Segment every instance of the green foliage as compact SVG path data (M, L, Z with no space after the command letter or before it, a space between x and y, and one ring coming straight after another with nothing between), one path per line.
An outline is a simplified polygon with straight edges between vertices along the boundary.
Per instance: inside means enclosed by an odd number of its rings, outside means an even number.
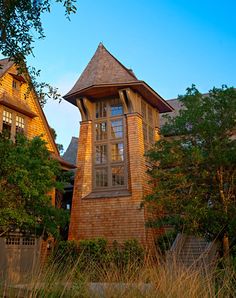
M145 198L145 202L163 216L152 223L152 226L163 226L169 224L175 227L177 231L200 235L211 239L228 235L232 238L236 228L236 208L235 199L236 189L235 185L236 175L236 147L235 130L236 108L236 92L234 88L228 88L224 86L220 89L214 88L207 95L203 95L193 86L187 89L187 93L179 98L183 106L178 117L173 119L169 118L167 123L160 132L166 137L157 142L147 155L153 166L149 172L153 185L153 193Z
M125 270L133 264L142 265L144 260L144 251L138 241L133 239L127 241L122 245L115 241L111 247L107 245L107 241L102 238L95 238L97 239L86 240L82 240L78 242L72 241L62 241L58 243L55 249L52 257L52 261L59 264L66 263L77 264L78 270L85 271L89 269L94 270L93 279L99 279L99 276L97 274L101 268L106 267L115 266L121 270Z
M57 209L52 206L50 197L48 194L54 187L62 190L64 182L58 162L51 158L50 154L46 147L45 143L39 136L31 140L27 140L23 135L18 135L15 143L0 134L0 227L2 231L13 230L17 228L24 231L29 231L41 235L43 231L58 237L59 230L59 226L67 225L69 217L68 213L63 210ZM60 177L61 181L56 180L56 177Z
M57 138L57 134L54 128L50 127L50 129L52 136L54 140L55 142ZM63 153L64 149L63 145L58 143L56 143L56 145L61 155Z
M164 253L170 249L177 235L176 231L174 229L173 231L169 231L160 236L156 239L156 243L157 247L163 255Z
M27 56L33 52L33 43L36 37L40 39L44 38L44 31L43 26L41 20L42 14L46 12L50 12L51 6L51 1L47 0L43 1L32 1L28 0L24 1L0 0L0 48L3 55L7 57L13 57L15 62L20 65L23 58ZM61 2L65 9L65 13L68 18L71 13L76 13L75 0L60 0L55 2Z
M40 103L43 107L47 100L47 98L60 99L60 94L58 93L58 89L53 87L47 83L43 82L37 82L40 75L40 70L37 70L33 67L26 67L25 58L33 53L33 44L36 39L40 39L45 38L43 26L41 20L42 14L51 11L52 2L48 0L41 1L21 0L17 1L11 0L0 0L0 50L2 55L9 58L17 64L19 73L23 73L29 84L29 91L33 89L37 92ZM65 9L65 14L68 19L70 15L76 12L75 4L76 0L56 0L55 3L62 3ZM30 76L30 80L29 78L28 73Z

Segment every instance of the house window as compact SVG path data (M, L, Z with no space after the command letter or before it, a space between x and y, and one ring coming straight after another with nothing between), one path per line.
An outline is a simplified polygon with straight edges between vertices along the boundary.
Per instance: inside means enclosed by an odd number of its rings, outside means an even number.
M12 113L8 111L4 110L3 113L3 123L2 130L4 135L9 138L11 137L12 125Z
M122 115L123 113L123 107L121 101L120 103L120 99L116 98L117 99L113 99L110 104L110 112L111 116L115 116Z
M18 115L16 115L16 134L19 133L24 133L25 124L24 122L24 118Z
M154 138L154 132L155 128L153 118L153 108L149 105L143 101L141 103L141 111L143 118L143 130L144 148L146 152L155 141Z
M20 96L20 91L21 83L17 80L13 79L12 84L12 95L15 97L19 98Z
M118 143L116 144L112 144L111 147L111 158L113 162L118 161L124 161L124 144L122 143Z
M118 120L114 120L110 122L111 124L111 137L116 139L118 138L122 138L123 136L123 120L121 119L116 119Z
M100 188L101 187L107 187L108 185L108 177L107 168L99 168L95 170L96 183L96 187Z
M98 102L95 104L94 141L94 165L93 169L94 185L94 189L111 189L124 188L126 184L125 165L125 142L124 127L125 119L123 113L123 108L122 104L118 98L113 99L109 99Z
M107 161L107 145L96 145L96 159L95 163L98 164L105 164Z
M13 110L4 109L3 111L2 126L2 131L5 135L5 136L14 140L14 137L19 133L24 133L26 124L25 121L26 121L25 117L24 117ZM0 120L0 125L1 123L1 118Z
M107 113L107 107L106 102L102 102L104 101L100 102L96 102L96 118L101 118L106 117Z
M112 167L112 186L123 186L124 184L124 168L123 166L119 166L117 167Z
M99 122L101 123L96 123L96 141L106 140L107 138L107 122Z
M17 88L18 86L17 81L15 80L12 81L12 87L15 89L19 89Z

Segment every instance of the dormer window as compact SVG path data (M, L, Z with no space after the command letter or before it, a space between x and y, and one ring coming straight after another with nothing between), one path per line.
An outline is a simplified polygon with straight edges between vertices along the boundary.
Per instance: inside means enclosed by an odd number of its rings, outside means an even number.
M12 82L12 87L15 89L17 89L17 82L18 81L14 80Z
M13 77L12 86L12 92L13 96L17 97L18 99L20 96L20 92L21 82L14 78Z

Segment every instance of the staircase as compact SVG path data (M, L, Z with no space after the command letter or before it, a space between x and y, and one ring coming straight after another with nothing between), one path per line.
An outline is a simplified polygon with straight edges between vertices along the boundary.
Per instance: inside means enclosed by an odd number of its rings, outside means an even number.
M205 266L203 267L208 267L215 263L218 253L218 244L214 242L208 242L203 238L192 236L182 234L178 234L168 254L168 259L175 260L176 263L182 265L186 267L200 267Z

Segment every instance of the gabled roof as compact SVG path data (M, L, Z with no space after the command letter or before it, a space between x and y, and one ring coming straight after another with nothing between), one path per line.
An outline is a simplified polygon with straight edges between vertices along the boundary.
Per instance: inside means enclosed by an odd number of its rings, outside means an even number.
M63 159L68 162L72 164L76 165L77 154L78 144L78 138L76 137L72 137L71 141L68 147L63 155Z
M167 100L167 101L174 109L173 111L165 113L160 114L160 129L165 123L166 125L167 119L163 116L168 115L172 118L173 118L179 115L179 111L183 108L183 105L179 99L170 99L172 100Z
M76 106L76 98L85 96L95 99L113 95L118 92L119 89L126 88L132 88L136 92L140 93L151 105L158 108L160 112L168 112L173 110L171 106L157 93L147 84L143 81L137 79L132 70L128 69L122 64L106 49L102 43L100 43L94 55L74 86L64 97L68 101Z
M13 66L14 62L10 60L8 59L10 58L3 58L5 59L0 59L0 77L2 77L8 69L12 66Z

